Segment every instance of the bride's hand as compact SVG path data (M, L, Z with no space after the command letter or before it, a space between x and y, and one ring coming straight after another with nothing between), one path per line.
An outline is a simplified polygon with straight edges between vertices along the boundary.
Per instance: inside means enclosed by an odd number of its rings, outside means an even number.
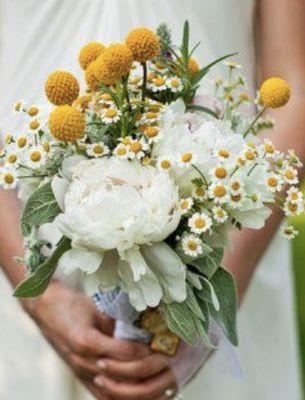
M110 398L101 387L94 384L94 377L101 374L101 370L96 363L100 357L125 361L140 358L150 353L146 346L135 343L117 340L111 337L113 332L113 320L99 312L90 300L83 294L67 288L58 282L53 282L45 293L37 299L24 300L23 304L26 310L37 323L45 337L66 362L78 377L98 400L109 400Z

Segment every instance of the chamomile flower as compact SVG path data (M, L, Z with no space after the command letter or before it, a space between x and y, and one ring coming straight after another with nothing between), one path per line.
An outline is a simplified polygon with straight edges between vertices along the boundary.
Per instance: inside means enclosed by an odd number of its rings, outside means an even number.
M234 208L235 209L240 207L244 201L245 199L245 197L243 193L239 193L235 194L231 194L230 196L229 203L230 207Z
M236 195L242 192L243 192L244 186L244 182L240 179L233 176L230 180L228 185L231 194Z
M129 146L129 158L133 159L134 158L141 159L145 156L145 152L149 150L149 145L142 139L139 140L135 139L137 140L132 140L131 144Z
M108 154L109 152L109 148L102 142L97 142L99 143L95 143L87 145L87 154L92 157L97 158L102 157Z
M242 65L234 61L224 61L224 64L231 69L241 69L242 67Z
M203 253L202 243L200 239L196 236L192 234L188 234L183 237L182 242L182 248L185 254L191 257L196 257Z
M203 212L199 213L198 212L194 214L188 219L188 225L193 233L200 234L209 231L212 225L212 220L209 216L209 215Z
M252 163L256 161L258 156L258 153L256 149L247 145L243 153L243 157L247 163Z
M26 162L29 167L35 169L39 168L45 164L46 160L46 154L43 147L41 146L33 146L29 148L29 149L26 156Z
M152 81L149 85L150 90L154 91L152 92L157 92L166 90L167 88L167 81L166 77L162 76L158 75L160 76L158 76L152 80Z
M262 143L262 148L265 154L270 158L275 158L278 152L277 152L275 147L273 143L270 141L271 140L265 139L263 145Z
M174 164L171 156L161 156L163 157L159 157L157 161L157 168L161 170L169 171L173 166Z
M210 171L210 174L212 178L212 180L222 180L228 177L228 170L222 165L218 165Z
M12 113L16 115L16 114L20 114L19 113L24 111L26 104L27 103L23 100L22 100L15 102L13 105L12 109Z
M160 114L157 112L153 111L149 111L145 113L144 113L142 117L142 122L145 123L152 124L160 121Z
M221 224L226 222L228 219L228 215L227 211L222 208L218 206L216 206L212 208L213 217L216 222Z
M302 163L299 158L295 153L294 150L290 150L292 149L288 150L288 154L287 161L289 165L294 166L298 168L302 167L303 164Z
M285 182L286 182L292 185L295 184L297 184L299 181L298 177L298 173L297 169L287 165L285 165L282 171L282 176Z
M292 202L288 200L286 200L284 204L284 211L286 216L295 216L299 215L304 212L304 203L300 201L298 202Z
M215 157L217 157L221 160L225 160L229 158L231 156L231 152L228 150L224 148L220 148L220 149L213 150L215 151L213 152Z
M12 189L16 188L18 181L17 173L14 168L7 166L1 169L0 170L0 186L1 186L5 189Z
M171 91L171 92L175 93L180 92L183 88L182 82L180 78L176 77L171 77L166 80L166 85Z
M181 154L178 159L178 165L183 168L186 167L190 167L196 160L196 156L193 151L188 151Z
M118 157L122 159L126 159L128 158L130 153L129 149L129 145L128 145L121 143L116 146L117 147L113 150L113 154Z
M280 231L282 236L287 239L289 240L293 239L298 235L298 231L292 226L291 225L289 226L283 226Z
M160 61L155 61L157 62L152 63L152 68L157 72L161 74L167 73L168 72L168 68L164 62Z
M104 123L106 124L110 124L118 122L121 116L121 111L114 107L111 107L103 109L101 118Z
M19 160L19 155L17 151L11 150L13 151L9 151L6 153L5 162L10 165L16 165Z
M260 193L258 192L254 193L253 192L250 196L249 194L249 198L257 207L258 205L262 206L263 204L262 197Z
M161 130L159 126L147 126L145 130L144 131L144 135L148 138L148 142L151 143L155 143L159 141L164 135L162 130Z
M289 202L293 203L297 203L302 202L304 198L302 192L297 188L293 186L288 189L287 194L286 200Z
M12 134L8 132L8 133L5 134L4 139L4 143L7 145L11 143L13 139L13 138Z
M207 189L203 186L195 186L192 190L192 194L193 198L199 201L203 201L207 199L208 197L208 193Z
M31 141L29 136L24 134L19 134L15 139L16 148L20 151L24 150L27 147L31 144Z
M228 201L229 199L229 195L228 186L222 182L213 182L209 187L209 197L213 199L214 199L215 203L218 204L222 204Z
M112 97L110 93L102 93L98 98L98 102L99 104L104 105L113 106L114 104L113 98Z
M272 193L278 192L282 189L283 185L283 181L281 176L274 173L270 173L267 178L266 181L266 183Z
M194 202L192 198L190 197L186 198L182 198L179 203L179 207L181 214L182 215L183 215L189 212L192 207Z

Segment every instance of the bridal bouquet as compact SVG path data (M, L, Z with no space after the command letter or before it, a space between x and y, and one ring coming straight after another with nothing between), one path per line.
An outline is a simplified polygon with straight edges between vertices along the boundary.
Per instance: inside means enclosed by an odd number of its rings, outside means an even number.
M45 82L45 93L52 106L16 103L13 112L22 119L22 128L6 137L0 160L0 185L5 189L17 188L24 205L20 224L26 247L25 262L30 273L15 291L15 296L22 297L38 296L46 290L57 268L68 274L77 270L81 271L85 289L99 306L122 321L124 332L131 330L138 337L144 335L156 351L174 355L180 338L192 345L201 337L210 347L210 325L216 323L233 345L237 345L236 320L237 299L234 278L221 264L230 229L246 228L261 229L272 212L269 205L277 205L289 216L304 213L304 198L297 186L300 161L292 150L285 154L277 150L270 140L260 140L256 135L262 130L272 127L272 121L261 117L266 108L284 107L290 96L290 86L279 77L268 78L261 87L256 100L258 114L250 119L244 110L255 101L244 91L245 80L239 72L240 65L233 61L224 61L235 54L226 55L203 67L192 57L197 47L189 48L189 24L185 22L181 46L172 44L169 28L163 23L155 32L146 28L137 28L128 33L124 43L112 44L107 47L97 42L87 44L80 50L79 63L84 72L87 89L81 96L78 80L67 71L54 71ZM223 61L227 69L227 76L210 84L206 77L212 68ZM293 226L286 225L281 229L287 238L293 238L297 233ZM53 233L50 237L41 234L47 230ZM206 90L200 94L196 93L200 87ZM53 232L60 236L54 242Z

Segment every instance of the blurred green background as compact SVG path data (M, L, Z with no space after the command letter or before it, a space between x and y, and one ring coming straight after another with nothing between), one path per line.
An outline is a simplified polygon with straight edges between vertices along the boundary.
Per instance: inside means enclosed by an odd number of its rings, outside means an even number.
M292 222L294 226L299 230L299 234L292 242L293 253L294 277L296 289L296 300L297 310L299 329L299 336L300 344L302 355L302 373L304 392L305 394L305 216L292 218ZM305 181L303 184L303 192L305 192Z

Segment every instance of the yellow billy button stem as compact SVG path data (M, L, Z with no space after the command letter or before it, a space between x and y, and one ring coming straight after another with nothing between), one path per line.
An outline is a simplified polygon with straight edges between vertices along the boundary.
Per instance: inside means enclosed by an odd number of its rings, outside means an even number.
M49 119L49 127L52 135L58 140L68 142L72 142L77 140L81 138L85 132L86 124L85 119L85 115L72 106L67 105L63 105L58 107L51 112Z
M67 104L71 105L77 98L79 94L80 89L78 81L72 74L66 71L56 71L50 74L45 84L45 92L47 97L49 101L55 105L63 105Z
M274 109L279 108L287 104L290 98L291 94L291 89L289 85L286 81L281 78L277 77L271 77L264 81L259 91L259 102L262 106L261 110L258 113L250 125L244 133L243 136L246 137L265 110L269 107Z

